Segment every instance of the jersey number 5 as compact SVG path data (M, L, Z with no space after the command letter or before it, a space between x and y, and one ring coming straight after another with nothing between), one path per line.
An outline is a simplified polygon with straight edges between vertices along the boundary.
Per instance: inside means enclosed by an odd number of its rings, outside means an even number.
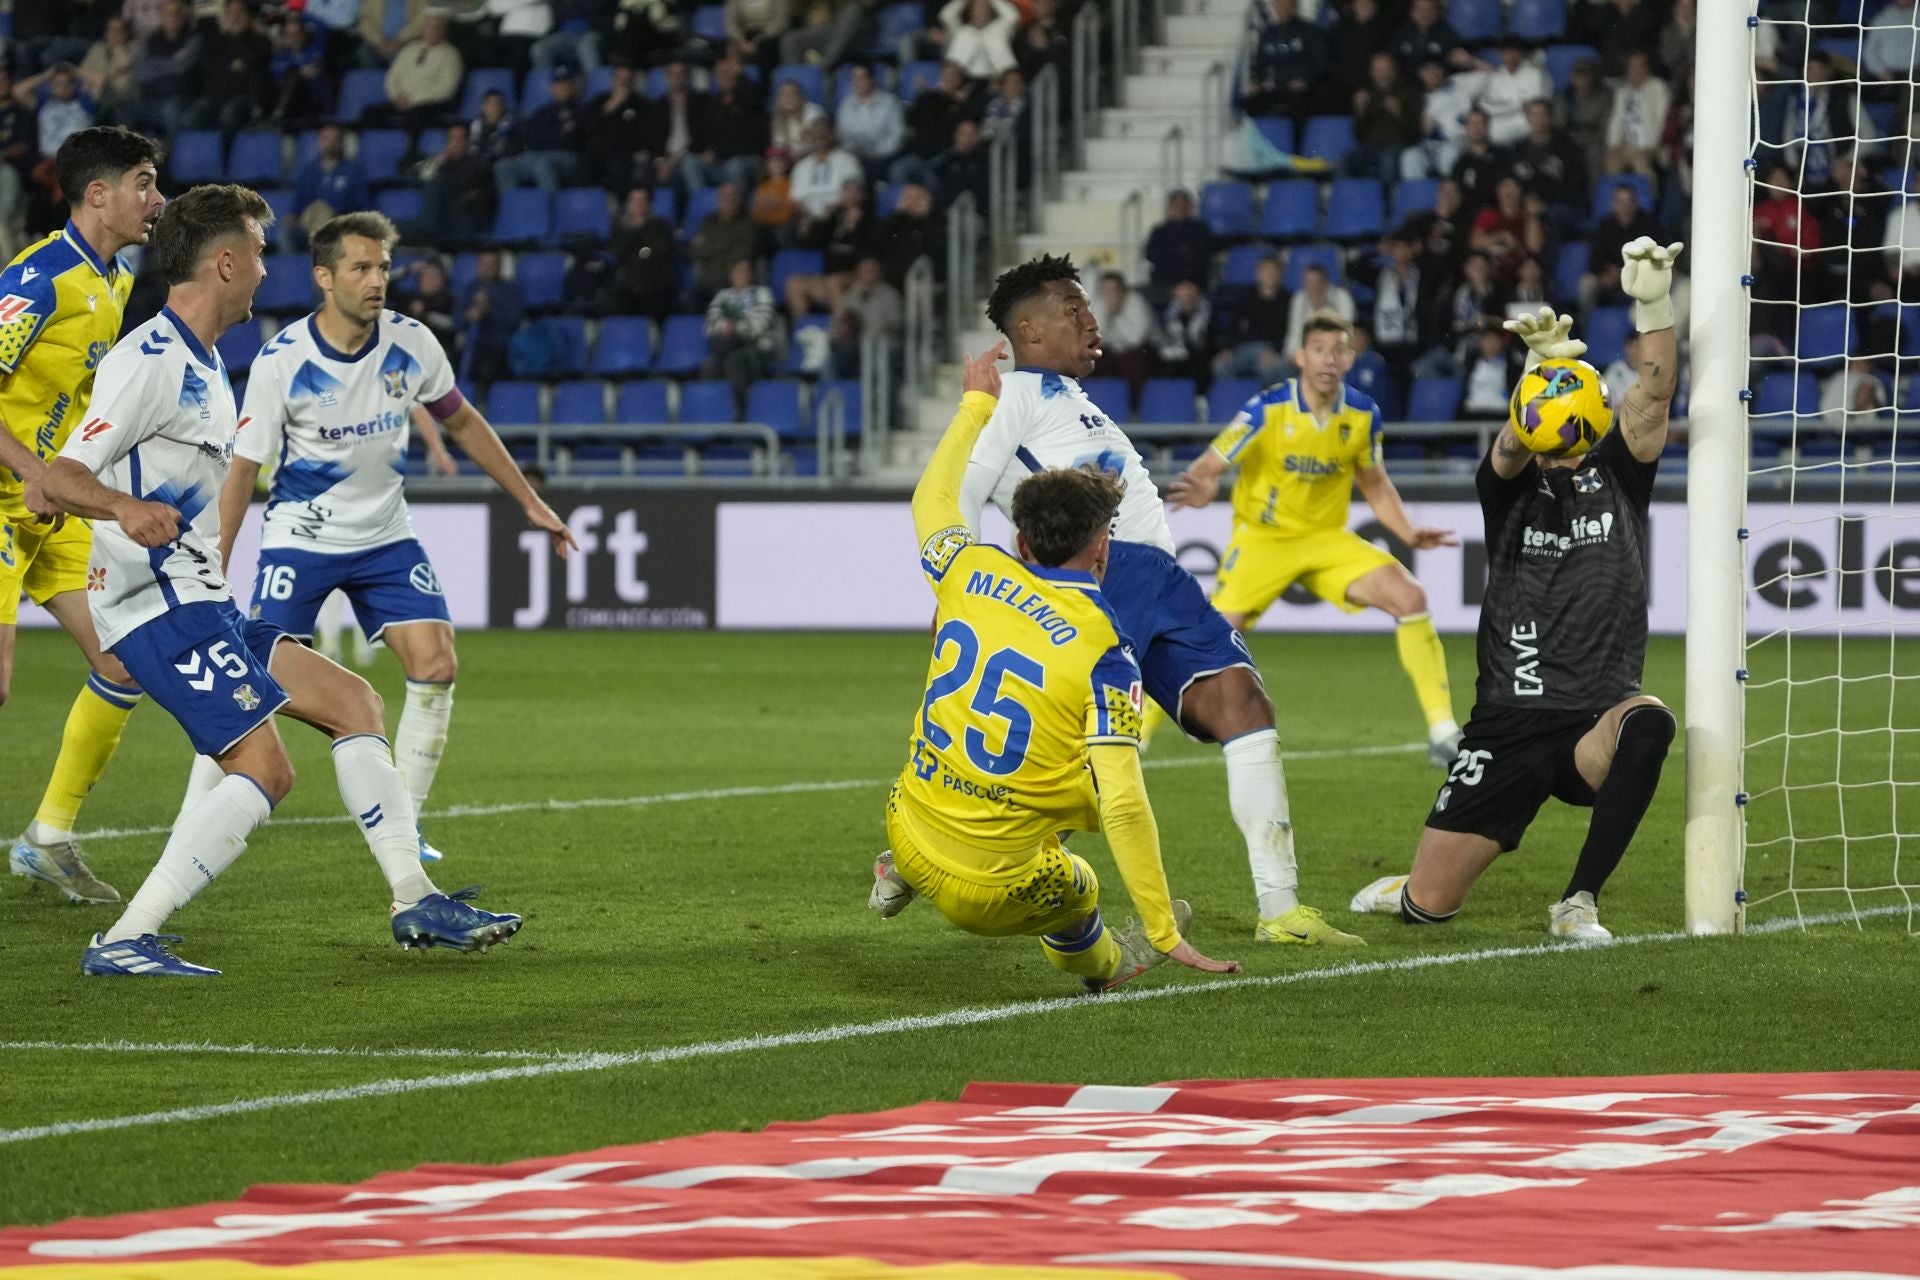
M1034 660L1011 647L997 650L987 658L968 707L984 721L999 720L1007 724L1003 747L997 754L990 749L986 734L978 726L969 726L962 735L968 760L977 768L992 776L1013 774L1024 764L1033 729L1033 714L1011 694L1002 694L1002 686L1009 675L1039 690L1044 687L1044 669ZM980 665L980 645L976 633L965 623L954 619L941 628L933 644L936 664L950 646L957 650L956 662L928 685L922 713L922 736L938 750L951 749L953 735L934 721L935 705L968 687Z

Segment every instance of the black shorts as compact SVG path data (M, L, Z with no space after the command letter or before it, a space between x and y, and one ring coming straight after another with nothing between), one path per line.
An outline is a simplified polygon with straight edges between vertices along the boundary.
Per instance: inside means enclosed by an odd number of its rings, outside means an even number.
M1610 708L1595 710L1537 710L1498 706L1475 706L1465 728L1459 750L1425 823L1438 830L1481 835L1498 842L1502 853L1514 849L1546 799L1551 796L1573 806L1592 807L1595 793L1576 768L1575 746Z

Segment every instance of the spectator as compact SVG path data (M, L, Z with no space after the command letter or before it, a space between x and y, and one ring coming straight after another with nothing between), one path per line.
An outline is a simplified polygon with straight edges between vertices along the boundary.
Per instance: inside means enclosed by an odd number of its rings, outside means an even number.
M1353 0L1336 21L1330 40L1330 60L1340 90L1350 93L1368 84L1372 59L1379 53L1392 54L1394 31L1380 11L1378 0ZM1414 68L1410 66L1403 69L1405 77L1412 81ZM1396 70L1402 70L1397 61Z
M1029 83L1036 80L1044 68L1050 65L1056 67L1058 75L1064 78L1070 70L1071 42L1066 29L1060 21L1055 0L1030 0L1028 7L1032 17L1014 39L1014 53L1024 80Z
M468 125L473 154L491 165L496 165L514 153L514 123L509 113L504 95L499 90L488 90L482 97L477 118Z
M742 187L729 181L716 188L716 210L704 219L690 242L690 256L693 262L695 287L702 303L727 284L727 277L735 261L758 258L761 233L759 225L745 211Z
M660 122L655 107L636 87L636 70L630 65L615 65L607 91L588 102L584 156L588 175L597 185L622 192L636 183L636 173L642 173L642 153L649 144L662 145L658 132Z
M11 76L0 59L0 250L11 260L28 241L25 229L28 221L29 190L35 201L44 204L47 214L51 211L50 193L45 186L33 180L36 167L42 163L36 146L37 126L31 115L15 100ZM33 224L37 226L51 221L51 217L34 217Z
M1644 53L1657 48L1662 18L1651 7L1638 0L1612 0L1612 8L1598 20L1598 29L1590 42L1598 48L1603 72L1610 78L1628 74L1626 63L1634 52Z
M1920 77L1920 36L1916 35L1915 0L1891 0L1865 21L1866 30L1861 47L1860 75L1863 81L1862 98L1867 103L1889 103L1896 120L1908 118L1912 102L1912 86Z
M132 72L140 91L139 116L151 132L170 134L178 131L195 93L195 74L199 65L201 40L189 27L186 5L180 0L163 0L159 27L145 40Z
M900 292L885 279L882 263L877 256L866 254L856 264L852 280L835 305L831 323L831 354L834 377L857 378L862 370L861 354L864 341L870 335L893 339L899 336L903 324L904 306Z
M463 54L469 65L505 67L523 75L530 67L532 47L552 31L553 15L548 0L484 0L485 19L474 28Z
M1490 264L1483 254L1469 252L1462 264L1460 281L1454 288L1447 306L1441 342L1418 359L1413 366L1414 377L1447 376L1460 370L1476 346L1479 335L1487 329L1499 327L1497 302Z
M1159 353L1161 368L1165 374L1193 379L1197 383L1204 382L1211 367L1213 318L1212 305L1194 280L1181 280L1175 284L1170 298L1160 317L1159 330L1161 339Z
M1527 44L1517 37L1509 35L1501 40L1499 47L1499 64L1484 76L1478 96L1478 104L1489 116L1489 136L1495 146L1510 147L1527 137L1526 103L1551 96L1552 85L1543 68L1529 59Z
M1552 302L1547 293L1545 273L1538 256L1529 256L1522 259L1512 285L1506 292L1505 316L1509 319L1517 319L1523 316L1537 314L1539 308Z
M1602 377L1611 403L1616 406L1623 404L1626 394L1638 380L1638 334L1630 334L1623 344L1621 353L1602 370Z
M773 296L767 288L754 282L753 261L743 257L730 268L728 287L717 292L707 307L705 324L709 353L702 367L702 377L727 379L733 391L736 416L743 413L749 387L767 373L777 340Z
M823 221L840 197L843 184L852 181L864 184L863 171L858 161L837 146L832 127L822 118L809 127L807 138L808 152L794 166L792 177L792 194L802 216L802 235L807 221Z
M1174 284L1184 279L1205 280L1210 274L1214 247L1212 234L1207 224L1196 217L1192 196L1186 190L1175 190L1167 197L1164 221L1150 232L1143 254L1150 267L1148 297L1162 302L1170 295Z
M446 268L437 257L429 256L420 259L397 273L395 310L427 327L444 346L454 342L457 334L456 315L458 304L449 286Z
M60 62L55 64L48 70L19 82L13 90L15 101L35 111L35 131L38 149L42 156L53 156L69 135L94 124L95 114L94 103L81 90L78 72L72 63Z
M119 119L128 105L137 101L139 89L132 72L139 53L125 19L115 16L107 21L102 37L88 49L80 66L81 78L88 94L97 104L104 119Z
M1811 253L1821 247L1818 221L1806 214L1792 174L1785 166L1777 163L1768 170L1758 189L1753 209L1755 279L1752 294L1755 303L1797 303L1802 296L1804 279L1816 258ZM1613 275L1613 290L1618 293L1618 270ZM1756 317L1755 329L1767 327Z
M791 154L803 154L808 148L809 129L826 118L821 107L807 99L797 82L789 80L780 84L775 93L769 124L771 145L784 148Z
M1389 393L1393 390L1395 379L1380 352L1374 349L1372 338L1366 325L1354 324L1350 343L1353 354L1353 360L1343 378L1344 383L1382 404L1390 403Z
M106 24L122 10L120 0L13 0L8 44L14 72L24 79L61 62L82 60L92 44L104 35Z
M1478 335L1477 354L1467 367L1461 413L1466 420L1503 420L1508 416L1515 371L1505 332L1498 328L1488 328Z
M1849 297L1855 302L1883 301L1894 296L1878 250L1884 241L1888 215L1900 201L1866 166L1858 163L1855 153L1843 152L1834 159L1829 181L1807 192L1812 208L1808 211L1817 219L1822 245L1849 245L1853 253L1822 255L1821 265L1828 281L1820 296L1834 298Z
M616 0L611 17L595 24L595 31L605 28L601 51L617 66L638 67L648 65L666 51L682 49L685 45L680 17L672 0ZM538 65L545 49L557 49L552 37L535 44L532 56Z
M405 45L418 38L427 11L427 0L362 0L359 9L360 66L377 69L387 67Z
M895 288L903 290L908 270L923 257L931 259L937 276L943 274L946 254L945 229L941 217L934 211L930 191L919 183L907 183L902 190L894 212L881 223L879 239L879 252L885 277Z
M713 88L708 98L704 132L707 148L700 158L710 181L732 182L744 190L750 190L758 178L760 158L769 144L769 121L764 101L756 87L742 77L740 63L734 58L723 58L712 67Z
M1474 95L1480 79L1479 73L1465 73L1449 76L1443 63L1436 59L1430 59L1420 64L1418 72L1422 97L1422 124L1420 144L1401 152L1401 175L1406 178L1443 177L1450 173L1465 144L1466 119L1473 106Z
M1640 207L1636 191L1630 183L1622 182L1615 185L1611 193L1608 215L1596 224L1590 236L1588 272L1580 279L1579 294L1583 318L1595 305L1612 305L1625 299L1619 288L1622 248L1628 243L1643 236L1649 236L1664 243L1665 237L1658 223ZM1797 198L1794 215L1797 221Z
M1888 218L1882 249L1888 272L1896 281L1898 296L1905 302L1920 302L1920 200L1908 199L1898 203L1896 211Z
M1450 178L1441 180L1436 190L1434 209L1411 216L1399 231L1418 245L1424 290L1435 297L1450 291L1462 257L1465 253L1470 219L1465 211L1463 198L1457 183Z
M1128 382L1130 398L1137 400L1145 379L1153 373L1159 344L1152 310L1141 295L1127 286L1125 276L1115 270L1103 273L1089 306L1100 333L1102 352L1094 367L1095 375L1122 378Z
M1804 83L1794 85L1784 98L1786 104L1783 154L1787 164L1801 175L1802 185L1823 183L1829 177L1836 148L1832 145L1836 139L1851 139L1857 131L1852 103L1855 93L1851 86L1836 94L1831 56L1817 47L1806 54Z
M839 4L814 3L804 6L801 21L780 38L780 61L787 64L815 63L829 68L839 65L857 38L866 15L866 4L861 0L840 0Z
M873 250L874 229L866 207L865 191L861 183L853 179L843 183L839 198L826 219L804 225L799 237L802 246L822 251L824 268L820 274L796 274L789 277L785 287L787 310L796 320L817 304L830 313L836 309L840 296L852 280L857 262Z
M1321 30L1296 16L1294 0L1268 0L1268 10L1258 30L1244 97L1245 112L1251 116L1292 118L1297 124L1314 113L1317 92L1327 73L1327 47Z
M905 143L905 123L899 100L894 94L876 88L872 70L867 64L855 64L850 72L851 92L841 99L834 119L842 147L863 164L870 178L877 180L885 173L885 164L901 151ZM848 6L853 11L858 13L858 6Z
M464 62L458 50L448 40L448 20L442 13L428 12L422 20L418 36L401 47L390 62L384 82L388 102L381 114L398 127L419 130L439 120L453 105L464 75Z
M417 172L422 193L422 207L419 222L408 227L404 238L411 242L444 242L458 246L482 237L492 225L498 200L492 165L474 153L470 133L464 128L447 129L441 152L423 163Z
M1282 286L1281 260L1270 255L1257 262L1255 284L1236 298L1222 330L1227 344L1214 359L1215 372L1224 376L1259 378L1264 383L1276 382L1282 375L1286 359L1276 344L1286 334L1291 303Z
M1671 80L1691 73L1694 66L1697 22L1695 0L1674 0L1670 17L1660 33L1658 47L1660 71ZM1914 0L1906 0L1909 9ZM1868 25L1874 25L1870 18Z
M981 121L983 135L990 141L1005 133L1016 134L1024 115L1027 101L1025 75L1016 67L1001 74L988 100Z
M287 10L276 30L275 50L269 65L269 78L277 89L269 117L280 126L291 127L323 115L332 96L331 85L327 78L323 44L314 26L299 12ZM135 77L140 82L137 63Z
M1368 64L1366 83L1352 95L1356 147L1343 162L1350 176L1372 177L1390 185L1400 173L1400 153L1420 141L1423 130L1423 96L1418 84L1402 77L1390 53L1375 53Z
M1526 104L1527 133L1512 153L1512 173L1527 194L1540 198L1547 206L1549 224L1564 234L1585 223L1591 189L1581 149L1565 133L1553 128L1551 104L1545 99L1536 99Z
M1665 82L1652 74L1650 57L1643 51L1637 50L1627 56L1625 81L1615 93L1606 132L1606 164L1608 173L1636 172L1655 177L1654 160L1671 103L1671 94Z
M636 174L614 185L621 190L633 183L693 188L706 186L706 175L699 156L705 149L704 127L705 103L692 92L686 63L677 59L668 63L664 70L666 88L647 119L640 149L651 162L651 173Z
M1474 216L1493 201L1495 188L1508 171L1506 156L1491 143L1487 113L1476 108L1468 113L1462 149L1451 170L1451 176L1460 189L1466 212Z
M765 158L765 175L753 192L750 204L751 217L771 234L784 237L798 210L792 195L789 157L785 149L776 146L768 149Z
M500 254L487 249L476 256L476 276L459 295L459 320L465 336L462 353L462 368L475 383L485 386L500 378L506 369L509 344L525 313L524 296L516 283L502 278Z
M972 80L988 80L1017 65L1011 43L1019 22L1019 13L1008 0L951 0L940 10L939 19L947 34L945 59L959 64Z
M650 191L642 184L627 191L618 225L613 229L611 246L614 263L614 306L621 314L641 314L660 320L676 309L678 289L678 268L675 260L676 234L674 226L652 210Z
M1501 178L1496 186L1494 202L1476 215L1469 238L1470 249L1488 256L1496 280L1503 285L1511 285L1528 254L1541 248L1541 237L1530 228L1524 204L1524 195L1518 180L1509 175Z
M1847 360L1844 367L1822 380L1819 407L1822 423L1831 430L1844 434L1850 427L1857 431L1869 425L1864 420L1889 407L1891 399L1887 383L1873 368L1871 361L1856 357Z
M1438 60L1450 71L1473 71L1482 65L1465 48L1458 34L1443 18L1437 0L1412 0L1406 21L1392 37L1390 48L1401 68L1410 70L1432 60Z
M1288 355L1302 348L1304 326L1308 317L1319 311L1331 311L1351 323L1357 314L1353 296L1344 286L1332 284L1325 268L1317 264L1306 266L1301 275L1301 289L1290 299L1286 332L1282 352Z
M531 46L530 59L535 68L549 68L559 65L576 65L590 75L603 65L603 41L614 38L615 7L610 0L554 0L552 29ZM678 20L666 0L645 0L631 9L621 5L621 13L647 10L655 22L664 14L672 28L658 28L661 37L651 46L653 50L671 50L678 45Z
M185 112L184 121L188 128L216 128L229 135L245 127L270 106L273 89L268 73L273 51L270 40L257 30L246 0L225 0L218 23L201 39L197 77L198 97Z
M725 0L725 28L731 54L743 61L759 64L764 72L770 72L777 63L779 38L791 27L790 0Z
M135 45L144 45L147 37L159 29L162 21L162 13L166 0L125 0L120 7L120 12L130 26Z
M988 207L989 185L989 154L982 140L979 124L971 120L962 120L956 127L952 146L932 163L936 183L935 196L941 207L950 207L963 195L972 194L976 209L984 213Z
M1378 343L1378 354L1403 382L1406 378L1414 359L1429 343L1429 337L1423 330L1422 320L1426 298L1422 291L1423 280L1416 241L1396 233L1388 237L1383 246L1382 263L1376 283L1376 298L1373 311L1373 330Z
M557 65L553 70L552 99L521 120L512 132L513 153L495 163L496 182L503 188L534 185L551 193L568 184L576 173L590 122L584 105L579 100L580 79L577 68Z
M907 109L906 120L909 131L907 151L895 160L889 170L889 181L927 183L931 177L930 162L950 145L955 128L961 120L977 118L976 97L963 69L950 61L940 65L937 84L918 95Z
M294 194L295 248L304 248L307 238L323 224L338 214L366 209L371 206L369 182L359 162L346 156L343 131L337 126L327 125L318 130L314 157L296 170Z

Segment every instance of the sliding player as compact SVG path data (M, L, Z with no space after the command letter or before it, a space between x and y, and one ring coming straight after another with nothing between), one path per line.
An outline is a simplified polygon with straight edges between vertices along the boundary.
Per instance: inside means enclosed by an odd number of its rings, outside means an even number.
M1634 300L1640 374L1619 410L1616 432L1597 371L1575 359L1587 349L1550 310L1506 324L1530 346L1529 373L1546 358L1548 378L1523 377L1515 396L1516 411L1564 413L1582 397L1598 443L1553 457L1530 453L1510 417L1478 471L1476 485L1485 517L1489 579L1478 632L1479 681L1460 752L1432 807L1409 875L1381 878L1356 894L1351 910L1397 913L1408 923L1443 923L1459 912L1476 880L1499 854L1514 849L1548 796L1594 811L1568 887L1548 912L1551 937L1582 943L1611 937L1598 920L1597 900L1650 805L1677 725L1671 710L1640 691L1647 633L1647 513L1676 383L1677 345L1669 290L1680 243L1661 247L1644 236L1623 247L1622 287ZM1544 381L1544 395L1522 403Z
M46 470L46 495L64 510L99 522L91 554L88 600L102 644L185 729L196 750L217 761L223 778L178 820L156 866L114 927L94 937L81 962L85 974L202 977L219 973L170 954L164 921L239 858L251 833L293 786L293 770L271 718L281 711L328 734L341 795L391 886L393 936L404 945L483 949L516 933L521 917L483 912L437 890L419 865L411 797L383 736L381 701L364 680L298 644L273 625L240 616L217 560L217 495L229 464L238 414L216 343L225 329L250 317L253 294L263 277L264 226L273 218L264 199L245 187L208 185L193 189L168 206L153 233L152 259L171 287L162 314L115 345L100 365L93 414Z
M251 371L233 465L220 498L222 564L229 554L262 463L280 459L270 490L250 615L310 641L322 603L335 588L346 592L368 640L384 640L406 671L406 698L392 743L417 813L427 799L448 738L456 665L453 627L439 580L412 530L401 477L412 405L424 405L465 453L507 492L563 558L576 546L573 535L531 487L482 414L461 396L441 344L424 325L384 308L397 233L389 219L375 212L341 214L324 224L310 241L314 279L324 298L322 309L283 330L265 345ZM217 778L208 761L196 762L189 798ZM422 834L417 845L423 861L440 856Z
M66 226L26 250L0 276L0 562L0 704L8 695L13 665L18 604L22 592L49 611L80 647L93 671L69 711L55 765L35 816L10 849L11 873L51 884L73 902L119 902L119 892L92 875L74 834L85 798L114 756L128 716L143 695L120 662L102 651L87 606L87 573L92 531L85 519L66 519L42 496L42 475L76 427L87 421L97 365L118 338L134 272L116 256L126 247L145 243L164 202L157 184L158 143L122 128L97 126L70 134L54 157L54 173L71 206Z
M1393 555L1345 527L1356 484L1382 525L1414 550L1459 544L1452 531L1414 526L1381 458L1381 416L1374 402L1341 381L1353 361L1351 323L1332 312L1320 311L1305 321L1301 349L1294 353L1300 378L1268 388L1251 398L1205 453L1169 485L1168 500L1201 509L1213 501L1222 473L1237 463L1242 471L1233 491L1234 532L1221 564L1213 605L1244 634L1295 580L1345 612L1375 607L1397 619L1396 639L1400 662L1412 682L1428 727L1429 758L1436 767L1447 768L1459 747L1460 729L1454 718L1444 654L1422 587Z
M881 858L870 903L889 916L923 895L954 925L984 936L1036 935L1049 962L1097 991L1118 986L1168 958L1206 972L1235 972L1239 966L1206 958L1181 938L1191 915L1185 902L1169 902L1155 824L1137 757L1141 676L1100 592L1111 546L1108 525L1122 501L1118 483L1101 473L1049 470L1022 481L1012 501L1019 557L975 541L957 501L968 458L1001 392L999 344L978 361L966 359L963 402L915 491L912 506L922 565L938 600L932 664L907 763L888 797L889 854ZM1102 924L1096 875L1083 859L1066 851L1059 835L1073 830L1103 830L1142 919L1115 936Z
M1292 944L1364 945L1362 938L1336 930L1298 898L1293 838L1273 711L1245 642L1210 605L1196 580L1173 560L1173 540L1154 484L1126 434L1086 397L1077 380L1089 374L1101 351L1099 328L1070 257L1041 256L1001 274L987 303L988 318L1012 343L1018 369L1004 377L1004 392L969 460L961 507L977 537L980 512L988 501L1012 517L1014 491L1025 477L1044 469L1093 467L1120 480L1125 493L1114 523L1110 570L1103 589L1121 632L1134 646L1147 693L1194 736L1224 744L1230 810L1246 841L1258 903L1257 941Z

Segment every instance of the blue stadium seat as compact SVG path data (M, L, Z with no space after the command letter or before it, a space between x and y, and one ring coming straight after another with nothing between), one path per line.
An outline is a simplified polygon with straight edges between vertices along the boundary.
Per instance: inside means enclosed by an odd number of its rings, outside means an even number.
M717 210L718 187L708 186L695 188L690 191L686 210L681 225L684 236L690 238L696 234L707 218Z
M277 223L284 224L293 218L295 194L291 188L279 187L264 187L259 189L259 193L266 202ZM275 241L275 232L269 229L268 241L271 246Z
M1414 214L1432 210L1436 202L1439 179L1426 178L1422 179L1403 179L1395 187L1392 202L1391 220L1396 227Z
M1512 8L1508 15L1508 29L1511 34L1532 44L1543 44L1557 39L1565 33L1566 17L1563 0L1513 0Z
M1349 116L1316 116L1309 120L1302 140L1301 153L1309 157L1320 158L1336 166L1354 147L1353 119Z
M1897 321L1898 329L1898 351L1901 356L1920 357L1920 305L1908 304L1901 307Z
M746 407L745 420L770 426L783 441L813 434L811 425L803 426L801 407L801 383L792 379L759 380L750 387Z
M1309 238L1315 233L1319 217L1317 184L1306 179L1287 179L1273 182L1267 186L1259 226L1260 235L1282 240L1295 240Z
M727 43L727 34L724 4L711 4L701 6L694 11L689 29L693 36L717 45Z
M548 193L538 188L509 188L500 191L492 239L509 244L545 242L552 237L552 211ZM604 199L604 195L596 190L595 194Z
M224 180L255 186L276 185L284 180L281 136L278 131L250 130L237 133L233 138L224 170Z
M553 74L551 67L534 66L528 70L521 84L519 112L523 117L532 113L553 100L552 88Z
M1216 237L1237 237L1250 234L1253 229L1253 204L1251 187L1241 181L1208 182L1200 192L1199 215Z
M478 253L470 251L455 253L450 260L448 271L448 283L451 290L456 296L463 296L466 290L478 277Z
M1382 188L1379 182L1370 178L1344 178L1333 181L1324 220L1324 233L1329 239L1370 240L1378 238L1384 228L1385 212Z
M787 280L794 276L821 275L825 269L824 255L820 250L800 249L784 249L776 252L771 258L768 271L768 285L777 303L785 299L784 291Z
M823 379L816 385L812 400L812 415L814 428L817 432L819 418L829 407L837 393L843 408L843 428L846 439L857 439L863 431L863 415L859 381L852 379Z
M1196 389L1190 378L1156 377L1148 380L1144 386L1137 417L1140 422L1151 424L1193 424L1196 420Z
M1843 301L1801 308L1799 315L1799 331L1794 345L1795 353L1804 362L1820 362L1836 360L1858 349L1858 336L1851 325L1848 304Z
M440 127L431 127L420 131L416 138L416 146L419 153L424 156L438 155L444 148L447 130Z
M1277 256L1279 251L1275 246L1266 243L1238 244L1227 251L1221 275L1221 283L1228 288L1249 287L1257 282L1257 266L1260 260L1272 256Z
M1129 386L1124 379L1113 377L1093 377L1080 381L1083 391L1091 401L1116 423L1126 423L1131 419Z
M1632 332L1631 313L1627 307L1596 307L1589 316L1584 336L1588 344L1588 350L1584 358L1595 367L1603 370L1623 355L1625 343Z
M470 68L465 74L464 89L458 114L463 119L472 119L478 115L481 101L487 92L496 90L504 94L509 112L517 111L517 95L514 71L507 68Z
M1462 393L1461 380L1457 377L1423 377L1415 380L1406 413L1407 419L1417 422L1445 422L1455 419Z
M335 119L341 123L351 125L359 121L369 108L388 102L385 86L386 70L379 68L365 68L357 67L347 71L341 81L337 99Z
M940 64L936 61L916 61L907 63L901 70L899 95L903 104L909 104L923 92L937 88Z
M174 135L169 162L170 173L174 182L180 184L222 181L225 176L224 139L218 130L185 130Z
M244 375L258 354L263 342L258 320L249 320L229 328L216 342L216 348L223 364L231 376Z
M311 278L310 259L306 253L276 252L266 256L266 277L255 294L254 307L256 312L267 314L304 311L312 304L314 292Z
M1597 50L1591 46L1559 44L1550 46L1544 51L1545 66L1556 92L1564 92L1571 83L1572 69L1575 63L1583 59L1592 59L1597 62L1599 58Z
M1589 246L1583 240L1560 245L1555 260L1550 293L1554 301L1564 307L1577 302L1580 280L1585 275L1590 255Z
M1646 175L1637 173L1605 174L1595 184L1591 216L1592 220L1597 223L1605 217L1611 204L1613 190L1623 183L1633 186L1641 210L1651 212L1654 206L1651 181Z
M549 416L553 423L577 426L598 426L607 423L606 401L606 382L596 379L563 381L554 387Z
M1316 244L1299 246L1289 250L1286 257L1283 285L1290 292L1300 289L1306 267L1317 264L1326 271L1331 283L1340 284L1344 282L1344 260L1341 250L1335 245Z
M597 244L606 242L611 237L612 219L607 193L599 187L577 187L560 190L554 198L553 209L552 236L562 239L583 239ZM503 201L512 191L502 191Z
M674 187L655 187L650 190L651 209L654 214L671 223L678 225L679 217L678 195Z
M824 74L820 66L806 63L782 64L773 71L767 94L770 103L782 84L791 81L798 83L805 98L810 102L826 107Z
M1390 421L1401 419L1403 415L1402 399L1398 384L1390 372L1382 372L1376 379L1356 379L1357 366L1344 379L1347 385L1368 395L1374 400L1383 418ZM1420 446L1421 454L1424 455L1424 447Z
M377 210L395 222L405 222L415 220L421 216L424 206L423 194L418 187L399 186L381 190L375 193L375 204Z
M296 173L316 162L318 154L319 128L305 129L296 134L291 172Z
M1817 382L1813 375L1779 371L1766 374L1753 407L1753 416L1760 417L1775 415L1812 414L1817 412L1819 398Z
M605 63L587 72L579 99L584 103L607 94L612 87L614 67L610 64ZM747 78L752 79L757 67L750 66L747 72Z
M558 308L564 303L564 286L567 267L566 255L556 251L522 253L518 256L515 268L515 279L521 290L526 307L538 310Z
M678 421L685 424L729 423L737 421L731 388L724 380L690 380L682 384Z
M641 374L649 367L652 357L652 335L650 322L643 316L611 316L602 320L587 366L588 372L605 377L620 377Z
M1255 117L1252 121L1255 128L1265 141L1278 151L1285 154L1295 153L1295 138L1293 122L1290 118L1280 117Z
M1207 396L1206 422L1225 426L1238 413L1248 400L1262 389L1261 381L1255 378L1233 377L1223 377L1214 379Z
M1447 9L1447 21L1464 41L1471 43L1493 40L1501 34L1503 16L1501 0L1452 0Z
M625 425L663 425L671 422L667 392L672 383L663 379L622 381L616 394L614 422Z
M360 134L357 157L371 183L378 184L401 180L401 168L412 146L410 136L401 129L369 129ZM237 153L239 140L236 136L235 148ZM236 175L235 181L245 181Z
M588 356L585 317L563 314L546 316L534 322L546 328L554 337L559 351L557 365L560 370L568 372L582 370L586 367Z
M875 217L883 219L891 215L896 208L905 184L891 182L879 186L875 193Z
M539 425L543 420L541 408L541 387L536 381L504 380L493 384L489 391L486 402L486 416L492 423L508 426Z
M802 366L805 346L800 340L802 330L819 330L825 332L831 327L831 317L816 313L799 316L793 321L785 360L780 367L782 371L790 374L801 375L807 372Z
M697 371L708 355L703 315L668 315L663 326L660 345L653 363L653 371L661 374L690 375Z
M867 52L890 61L897 57L902 39L917 33L925 25L925 16L921 5L913 0L904 0L900 3L890 4L881 9L874 19L874 38Z

